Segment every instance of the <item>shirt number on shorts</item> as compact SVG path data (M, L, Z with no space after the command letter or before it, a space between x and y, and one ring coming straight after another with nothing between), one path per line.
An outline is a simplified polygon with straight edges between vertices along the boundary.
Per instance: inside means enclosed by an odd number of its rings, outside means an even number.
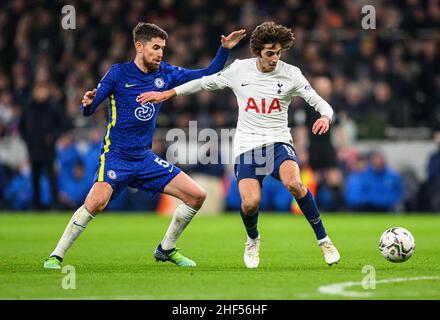
M161 166L165 168L167 168L171 165L168 162L158 157L156 157L154 161Z
M285 145L283 145L287 152L289 156L294 157L295 157L295 153L292 147Z

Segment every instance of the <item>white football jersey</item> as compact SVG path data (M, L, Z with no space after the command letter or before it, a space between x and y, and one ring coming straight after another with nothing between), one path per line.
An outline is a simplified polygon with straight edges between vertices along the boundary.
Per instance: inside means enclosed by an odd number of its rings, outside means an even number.
M332 119L333 109L316 93L302 74L299 68L286 63L280 60L275 70L267 73L260 72L257 68L257 58L241 60L235 60L231 65L215 75L203 77L201 81L203 90L216 90L228 87L232 89L237 99L239 114L236 133L234 139L234 156L236 157L242 153L266 144L278 142L293 143L288 124L288 109L292 96L300 96L323 115L327 115Z

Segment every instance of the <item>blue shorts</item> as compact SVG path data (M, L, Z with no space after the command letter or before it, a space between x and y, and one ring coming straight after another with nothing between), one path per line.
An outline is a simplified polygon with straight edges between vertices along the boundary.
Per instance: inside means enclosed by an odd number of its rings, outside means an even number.
M146 192L151 195L163 191L166 185L176 176L181 172L181 169L164 160L149 150L146 156L142 159L130 158L132 159L123 158L116 154L110 151L101 155L100 160L96 170L93 182L105 181L111 185L113 189L111 200L118 196L118 194L128 186L133 187Z
M237 180L237 184L241 179L250 178L258 180L261 187L264 178L269 175L280 181L279 174L279 169L282 163L286 160L292 160L299 164L294 147L290 144L280 142L273 144L267 145L247 151L236 158L234 167Z

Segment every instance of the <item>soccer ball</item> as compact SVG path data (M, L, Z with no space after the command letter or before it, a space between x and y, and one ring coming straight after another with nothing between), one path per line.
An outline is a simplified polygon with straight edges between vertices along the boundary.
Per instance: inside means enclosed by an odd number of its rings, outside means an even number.
M389 261L394 262L403 262L409 259L413 255L415 248L415 240L411 233L407 230L401 227L393 227L385 231L380 238L379 249L383 257Z

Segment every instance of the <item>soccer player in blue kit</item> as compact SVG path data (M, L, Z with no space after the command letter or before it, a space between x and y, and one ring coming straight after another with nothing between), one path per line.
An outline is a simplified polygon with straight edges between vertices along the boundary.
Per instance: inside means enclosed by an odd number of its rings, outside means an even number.
M74 213L55 249L44 263L44 268L59 269L65 254L93 218L106 207L110 200L114 199L123 189L129 186L154 194L159 192L174 196L184 202L176 208L171 222L162 241L157 247L154 254L157 261L169 261L179 266L196 266L195 262L179 253L176 249L177 240L185 228L203 204L206 194L203 188L177 167L156 155L151 151L156 119L161 105L150 103L140 104L136 97L143 92L155 90L166 90L195 79L218 72L223 68L228 57L229 49L233 48L245 35L245 30L234 31L226 37L221 35L221 46L215 58L207 68L194 70L190 70L174 66L162 61L163 53L168 36L166 32L156 25L149 23L138 23L133 32L133 39L136 51L135 59L129 62L113 65L100 82L96 88L85 93L82 101L81 110L84 116L91 116L104 99L109 98L108 111L109 119L105 136L102 143L101 154L94 179L94 183L82 206Z

